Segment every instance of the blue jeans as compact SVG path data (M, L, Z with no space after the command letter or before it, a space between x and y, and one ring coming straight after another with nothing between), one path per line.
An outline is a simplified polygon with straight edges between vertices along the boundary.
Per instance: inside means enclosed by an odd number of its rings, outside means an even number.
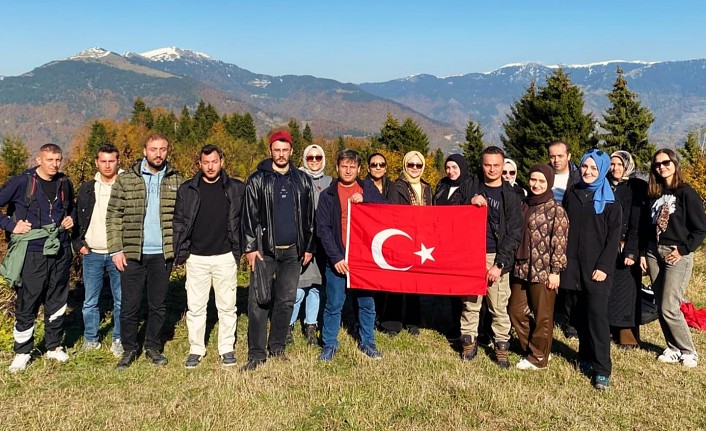
M318 315L320 306L320 298L319 285L312 285L312 286L301 288L297 288L296 296L293 308L292 316L290 322L290 326L295 323L299 315L301 305L305 298L306 298L304 325L317 324Z
M84 336L87 342L99 342L98 331L100 324L99 298L100 298L103 285L103 279L104 271L107 270L110 280L110 284L114 302L113 319L114 325L112 339L116 340L120 339L121 282L120 281L120 274L113 262L109 254L90 253L83 256L83 280L85 292L85 297L82 310L84 325Z
M341 323L341 315L346 297L346 278L327 266L325 279L326 281L326 302L323 317L322 340L325 347L329 347L338 348L338 342L337 337ZM359 309L358 318L359 328L360 346L375 346L374 334L375 314L374 292L356 289L351 291L358 303Z

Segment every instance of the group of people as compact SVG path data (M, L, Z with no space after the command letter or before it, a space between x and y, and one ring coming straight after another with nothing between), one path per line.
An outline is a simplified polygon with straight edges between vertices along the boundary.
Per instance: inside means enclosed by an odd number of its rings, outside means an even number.
M223 366L237 365L235 354L237 266L243 253L252 274L248 305L248 358L241 370L250 371L262 366L270 358L283 358L294 337L294 327L303 306L303 332L308 344L321 346L320 361L331 361L336 354L343 307L348 293L353 299L359 350L373 360L383 357L375 342L375 329L392 336L404 331L418 336L422 322L420 295L346 289L346 244L349 203L382 203L404 205L474 205L487 207L486 238L487 295L451 297L451 338L457 338L461 359L467 362L477 356L479 340L488 335L494 347L494 359L501 368L509 368L510 331L514 328L523 355L516 368L533 371L549 366L555 322L579 342L578 365L598 389L608 389L611 375L610 338L622 348L639 347L639 292L643 270L651 277L667 347L657 360L695 367L699 357L679 306L691 274L694 252L706 236L706 219L702 199L683 179L679 160L672 150L661 149L651 158L648 183L636 177L633 156L622 150L609 155L598 148L585 153L576 167L566 144L560 140L547 145L549 163L530 167L526 191L517 182L517 165L495 145L484 149L480 167L470 167L462 155L452 154L445 161L446 176L433 188L423 179L425 156L415 151L405 154L399 179L388 179L385 155L376 152L367 158L367 178L359 179L363 161L357 151L346 149L336 154L335 179L325 174L326 157L322 146L306 146L299 170L292 161L292 137L281 130L270 135L270 158L263 160L245 183L226 175L224 153L214 144L200 149L197 174L187 181L168 164L169 141L158 133L146 138L143 157L124 172L119 171L119 151L109 143L97 149L95 178L81 185L74 203L73 185L60 170L62 151L53 143L40 147L36 167L10 179L0 190L0 206L9 206L0 226L13 235L0 272L17 290L14 356L10 372L24 371L30 362L34 345L34 324L40 304L44 303L46 358L62 362L70 360L62 344L72 249L83 257L84 309L84 351L101 349L99 299L107 271L114 303L111 351L118 359L117 370L129 368L143 350L147 360L156 365L167 365L162 338L171 265L186 265L187 325L190 348L184 367L196 368L205 356L206 310L212 288L218 313L218 353ZM143 346L137 339L143 293L147 296L148 313Z

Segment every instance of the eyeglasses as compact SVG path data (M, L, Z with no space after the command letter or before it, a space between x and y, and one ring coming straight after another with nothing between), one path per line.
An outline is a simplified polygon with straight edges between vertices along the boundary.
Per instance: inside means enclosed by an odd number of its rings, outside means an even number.
M317 155L313 156L306 156L306 160L310 162L316 160L314 161L319 161L323 160L323 156L321 155Z
M503 170L502 173L504 175L515 175L516 173L516 171L509 171Z
M384 162L381 162L377 163L371 163L368 165L372 168L384 168L386 167L386 163Z
M653 162L653 167L656 169L663 167L667 168L672 164L672 160L670 159L665 160L660 162L658 161Z
M424 165L421 163L407 163L406 167L409 169L413 169L414 168L418 169L422 169Z

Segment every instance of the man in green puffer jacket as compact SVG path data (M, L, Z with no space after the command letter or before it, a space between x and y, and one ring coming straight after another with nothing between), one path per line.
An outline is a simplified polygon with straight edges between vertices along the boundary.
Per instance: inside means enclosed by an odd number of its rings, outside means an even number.
M138 335L139 314L143 290L147 290L148 308L144 345L146 358L156 365L164 365L168 362L162 351L161 334L166 316L166 296L174 254L172 224L177 191L184 179L167 162L169 147L168 139L160 134L154 134L147 138L144 149L145 158L138 161L128 170L119 176L113 186L106 216L108 250L116 267L121 273L122 302L120 315L122 344L125 351L117 365L118 370L126 369L136 360L139 352Z

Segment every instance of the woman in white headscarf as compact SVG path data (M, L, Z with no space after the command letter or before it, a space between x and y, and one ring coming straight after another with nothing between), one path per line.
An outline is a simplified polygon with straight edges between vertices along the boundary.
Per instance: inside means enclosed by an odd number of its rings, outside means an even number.
M516 180L517 178L517 164L512 160L506 157L504 164L502 174L503 179L511 185L513 190L519 195L521 199L525 198L527 195L527 191L518 184Z
M299 314L301 304L306 299L305 313L303 325L303 331L309 345L318 345L318 339L317 335L318 325L317 321L320 307L320 296L319 289L322 284L322 269L319 263L324 264L325 258L315 255L305 268L300 276L287 339L288 344L293 343L293 329ZM320 193L332 183L332 177L324 174L326 162L323 148L318 145L312 144L303 149L302 165L299 169L305 172L312 179L314 194L314 206L317 207Z

